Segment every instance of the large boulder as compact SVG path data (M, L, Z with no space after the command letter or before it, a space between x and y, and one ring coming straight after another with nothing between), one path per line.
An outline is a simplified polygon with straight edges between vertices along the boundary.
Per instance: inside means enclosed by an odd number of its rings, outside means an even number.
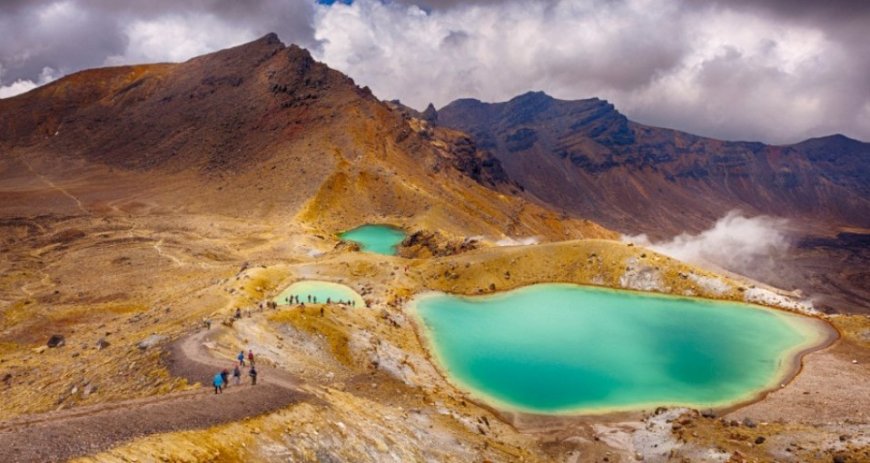
M352 241L345 240L341 240L335 245L334 250L337 251L358 252L362 249L359 243Z
M452 240L437 231L418 230L406 237L399 247L399 256L407 258L417 258L440 257L463 253L478 248L480 244L473 238L458 239Z

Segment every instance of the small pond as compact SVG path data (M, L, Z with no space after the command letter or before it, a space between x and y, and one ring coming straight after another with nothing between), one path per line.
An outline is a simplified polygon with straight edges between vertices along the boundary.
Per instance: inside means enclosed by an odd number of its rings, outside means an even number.
M397 246L406 238L406 233L400 229L387 225L381 225L367 224L342 233L339 236L341 239L358 243L362 251L387 255L397 255Z
M800 353L823 343L831 334L830 328L819 320L752 305L604 289L565 284L540 284L490 296L463 297L433 292L416 297L410 305L436 362L450 381L483 401L502 409L548 414L593 413L649 408L661 405L682 405L700 408L727 406L750 400L795 372Z
M309 303L308 297L316 298L317 303L325 303L330 299L332 302L343 301L349 304L352 300L357 307L364 307L365 304L361 296L350 287L340 284L331 282L312 280L306 280L293 283L272 300L280 305L288 305L290 296L298 296L300 302Z

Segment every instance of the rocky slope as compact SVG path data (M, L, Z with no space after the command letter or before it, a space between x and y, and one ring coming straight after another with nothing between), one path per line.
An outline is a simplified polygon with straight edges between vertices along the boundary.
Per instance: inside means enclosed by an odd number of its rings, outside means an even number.
M807 236L787 262L798 266L800 275L810 267L826 266L818 257L822 253L830 263L849 260L853 253L845 247L812 247L819 236L827 238L844 231L866 235L870 220L870 144L836 135L784 146L716 140L668 129L652 127L630 121L609 103L598 99L562 101L540 92L530 92L503 103L485 103L471 99L457 100L429 115L437 124L469 132L481 148L492 151L503 164L507 172L533 195L554 208L594 220L628 234L646 233L658 239L705 229L729 211L737 208L749 215L766 214L789 218L798 235ZM834 302L840 287L861 296L845 300L845 309L866 310L870 301L856 281L865 281L868 261L862 260L859 267L828 266L826 273L849 275L829 284L799 284L807 275L776 279L770 283L802 288L813 294L821 293L842 309L843 297Z
M359 88L349 78L312 59L308 52L295 46L285 47L273 33L251 43L176 64L132 66L83 71L20 96L0 101L0 168L6 181L36 174L71 185L64 193L76 214L122 200L134 189L151 199L189 210L217 211L233 216L260 216L281 213L330 232L369 221L422 222L444 227L455 233L474 230L481 235L540 235L553 237L606 236L609 232L590 223L557 221L558 216L513 195L517 187L508 181L498 162L476 149L467 137L430 130L373 97L367 88ZM21 189L5 188L0 193L20 204ZM73 184L86 177L91 191L79 191Z
M469 132L483 149L491 150L501 160L509 174L535 194L554 206L598 219L607 224L633 233L650 229L661 232L697 231L707 224L697 218L716 219L732 208L742 208L750 212L833 221L842 225L870 228L870 167L866 161L870 155L870 145L839 135L809 140L794 145L774 146L751 142L733 142L710 139L678 131L647 126L630 121L606 101L595 99L571 101L558 100L540 92L531 92L502 103L485 103L469 99L458 100L437 111L437 123Z

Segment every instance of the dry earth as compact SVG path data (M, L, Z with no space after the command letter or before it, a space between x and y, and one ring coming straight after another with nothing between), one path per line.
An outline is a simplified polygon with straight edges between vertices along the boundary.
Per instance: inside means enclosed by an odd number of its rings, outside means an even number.
M81 461L577 461L682 460L830 461L836 454L858 462L867 450L867 391L869 320L863 316L827 317L844 335L831 349L809 355L798 379L745 411L770 422L764 428L769 444L755 445L744 428L679 410L555 420L506 416L473 401L442 378L422 346L406 301L424 289L476 294L553 281L754 302L805 311L805 304L761 285L696 269L642 248L612 241L618 235L593 223L557 214L524 197L466 137L404 118L343 76L268 36L252 44L183 63L87 71L0 104L0 380L3 436L23 461L94 452ZM253 348L275 370L263 378L297 380L303 397L266 383L253 396L243 388L216 398L196 385L215 365L200 358L190 364L166 362L170 346L202 328L207 318L213 322L210 356L228 362L239 349ZM364 223L390 223L452 243L476 242L478 249L447 256L445 243L406 250L407 258L362 254L340 244L335 233ZM260 311L260 303L300 279L321 279L350 285L369 302L366 308L313 307ZM230 326L222 324L238 307L247 315ZM52 334L65 337L62 347L45 347ZM540 245L499 246L526 240Z
M230 277L215 280L194 296L175 296L190 302L191 310L157 308L51 325L56 330L70 329L66 346L35 353L28 348L4 357L3 366L17 373L7 382L12 414L44 410L57 404L43 400L58 394L71 409L59 412L58 419L39 423L60 447L45 447L40 440L20 439L34 429L9 423L3 431L23 453L57 449L56 458L84 451L98 451L113 443L123 445L92 457L92 461L191 461L282 460L421 461L515 460L617 461L634 458L638 451L652 461L664 458L651 441L667 444L667 458L697 460L697 455L756 455L763 462L770 444L748 453L745 440L732 438L736 431L714 419L692 418L697 437L672 432L671 423L643 413L569 419L510 417L474 403L444 380L429 361L404 302L423 289L439 289L471 294L512 288L540 281L565 281L621 287L636 287L677 293L740 299L749 287L745 282L715 276L637 247L614 242L589 240L532 246L488 247L455 256L426 259L407 259L350 252L329 252L335 240L324 238L318 258L300 257L298 263L249 264L240 272L237 262L225 266ZM790 461L828 461L835 452L857 456L866 451L867 407L853 400L866 384L868 369L866 338L870 325L864 316L830 318L845 336L834 347L809 355L797 380L758 403L731 413L781 425L765 425L764 431L770 442L782 442L780 454L789 443L811 436L849 435L844 444L831 448L826 439L808 447L820 453L816 459L811 452ZM249 393L236 391L219 398L187 384L210 377L213 369L226 364L240 348L254 348L264 361L306 384L304 400L264 388L242 406L229 398ZM370 308L351 310L329 305L322 319L316 307L260 311L257 303L293 281L314 278L349 284L369 302ZM159 351L170 351L168 340L144 351L135 345L154 331L174 338L201 327L201 317L210 317L215 327L209 344L218 363L204 362L200 355L193 364L166 363ZM143 396L182 389L180 399L146 398L134 407L110 405L120 396ZM105 334L92 332L94 322L115 333L107 337L113 344L102 350L76 343ZM32 371L67 372L63 363L78 362L88 373L46 378ZM92 433L85 440L82 429L94 429L109 423L140 423L144 426L120 427L108 434ZM230 327L219 325L238 306L253 314ZM101 387L86 398L69 388L83 389L84 377ZM294 402L258 418L236 420ZM26 383L28 377L41 379L39 392ZM807 404L803 390L818 391ZM266 239L257 249L278 247ZM202 346L196 336L183 346ZM169 272L183 270L185 266L172 263ZM170 261L151 248L152 258ZM831 407L831 414L806 413ZM175 254L179 260L191 258L183 251ZM84 404L97 403L94 415Z

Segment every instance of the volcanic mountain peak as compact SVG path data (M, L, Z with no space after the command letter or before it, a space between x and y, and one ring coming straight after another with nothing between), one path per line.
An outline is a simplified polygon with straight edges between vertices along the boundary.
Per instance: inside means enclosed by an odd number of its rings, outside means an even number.
M177 170L190 168L221 169L251 165L248 161L269 152L267 147L299 136L302 125L325 122L325 116L344 104L377 103L366 89L360 89L347 77L314 60L308 51L294 45L285 47L273 33L253 42L195 58L183 63L121 67L84 71L19 97L0 101L0 143L15 146L47 145L64 155L78 155L107 164L131 168L148 169L159 166Z
M265 58L270 57L282 49L288 48L278 37L275 33L269 33L256 40L204 55L192 58L187 62L197 62L215 60L223 60L229 64L238 65L238 60L243 59L249 59L256 63L260 62ZM293 44L289 48L301 49Z
M632 232L649 231L658 222L668 234L699 226L697 220L687 223L675 217L674 205L683 205L679 209L702 210L710 223L733 208L798 217L833 218L839 223L862 227L870 225L866 218L870 191L870 167L864 161L870 152L870 145L841 135L813 139L787 146L769 146L762 143L732 142L706 138L673 130L647 126L631 122L607 101L596 99L565 101L552 98L541 92L530 92L501 103L483 103L472 100L458 100L439 110L438 124L471 132L482 147L490 150L501 160L509 174L538 196L554 205ZM637 178L625 183L626 175ZM614 176L612 182L602 176ZM641 203L636 197L648 199ZM554 177L565 181L553 182Z
M540 122L570 115L593 113L598 116L611 115L624 118L610 102L597 98L592 98L580 100L559 100L541 91L530 91L504 102L488 103L472 98L458 99L442 108L439 112L445 111L452 114L470 112L483 117L487 122L496 119L504 119L507 123L516 124L531 122Z
M628 119L617 111L611 103L597 98L569 101L556 99L543 92L529 92L505 102L497 103L485 103L471 99L461 99L449 104L438 111L440 124L469 132L476 137L479 145L497 152L503 150L512 153L527 150L540 141L545 145L557 144L558 139L578 135L590 137L605 145L622 145L634 142Z
M273 33L256 41L175 64L132 66L84 71L23 95L0 101L0 142L11 155L0 159L0 170L37 172L50 178L62 174L78 182L80 175L101 176L87 184L113 183L102 176L135 178L132 182L152 185L154 192L141 194L160 196L166 203L196 211L203 207L232 216L290 215L317 228L336 232L369 221L423 227L430 223L449 233L568 237L615 235L587 222L558 223L558 215L515 196L521 189L506 176L498 160L481 149L463 132L432 126L413 112L377 100L367 88L359 88L350 78L314 60L308 51L294 45L284 46ZM91 203L86 199L58 202L84 213ZM119 202L114 191L100 191L101 201Z

